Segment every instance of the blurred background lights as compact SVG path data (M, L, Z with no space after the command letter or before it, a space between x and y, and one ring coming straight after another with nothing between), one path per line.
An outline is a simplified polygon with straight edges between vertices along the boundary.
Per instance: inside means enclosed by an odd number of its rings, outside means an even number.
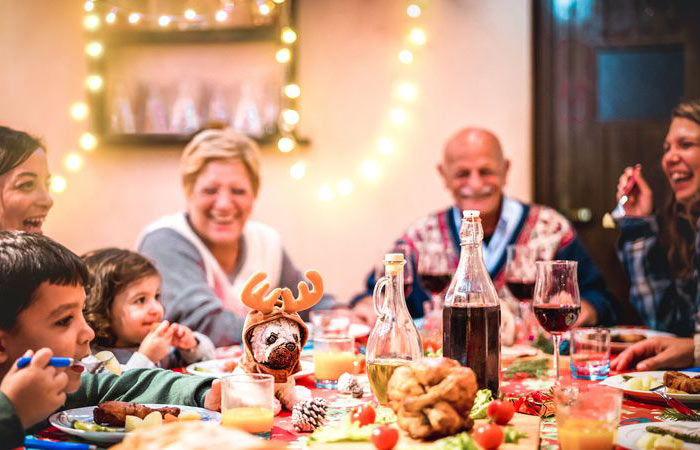
M398 57L401 62L405 64L410 64L413 60L413 55L411 51L406 49L405 49L400 52Z
M291 54L290 50L286 48L281 48L283 49L279 49L276 53L276 60L280 63L285 63L289 62L291 58Z
M352 193L353 189L353 184L351 180L346 178L347 179L342 179L338 184L338 191L340 195L344 196L348 196Z
M294 125L298 124L299 120L299 114L296 110L290 109L284 109L282 112L282 117L284 122L289 125Z
M89 111L88 106L83 102L76 102L70 106L70 115L74 120L81 121L87 118Z
M67 186L67 181L63 176L59 175L53 175L50 180L50 188L52 192L56 193L60 193L64 192Z
M320 186L318 193L318 199L321 201L327 202L332 200L333 198L333 191L330 185L326 184L324 184Z
M105 17L105 21L109 24L113 24L116 22L117 16L115 11L110 11Z
M271 7L267 3L263 3L259 5L259 8L258 8L261 15L266 16L271 12Z
M166 15L161 15L158 20L158 24L162 27L167 27L171 22L171 17Z
M377 142L377 149L381 155L391 155L394 151L394 144L392 140L386 137L380 137Z
M195 10L191 8L188 8L184 13L184 17L188 20L194 20L196 17L197 16Z
M281 34L281 39L284 43L288 44L292 44L293 43L297 40L297 36L296 32L289 27L283 27Z
M367 160L363 161L360 167L360 171L363 177L368 181L374 182L378 180L381 174L381 171L379 165L376 161L372 159Z
M87 0L86 2L85 0L84 7L85 11L89 12L93 11L95 6L93 1L91 0Z
M290 167L290 176L294 179L299 180L303 178L306 174L306 166L305 162L301 161L299 161Z
M410 82L402 82L397 85L396 90L396 94L398 98L406 102L410 102L414 101L417 96L417 88L415 84Z
M409 36L409 40L414 44L418 46L424 45L427 41L427 37L425 31L419 27L415 27L410 31Z
M65 159L64 164L67 170L74 172L78 172L82 168L84 164L84 159L79 153L72 152L67 155Z
M103 85L103 80L101 76L96 74L92 74L94 75L89 75L86 79L86 85L87 89L93 92L98 92L96 91L102 90L101 89Z
M406 11L407 15L412 18L416 18L420 17L421 13L421 7L416 4L409 4Z
M133 12L135 13L129 13L128 19L129 23L134 24L138 23L139 22L141 18L141 14Z
M390 112L390 116L391 122L395 125L402 125L406 123L408 119L408 114L404 109L400 108L392 108Z
M295 99L299 97L301 93L300 88L297 84L291 83L293 84L289 84L284 87L284 95L291 99Z
M95 136L88 132L84 132L80 137L79 142L80 147L86 151L90 151L94 149L97 144L97 140Z
M101 43L97 41L92 41L86 44L85 52L91 57L96 58L100 57L102 54L104 49Z
M95 14L90 14L84 17L83 23L84 27L89 30L92 31L96 30L99 27L100 23L100 18Z
M295 146L295 144L294 140L289 137L282 137L278 140L278 144L277 144L279 151L285 153L289 152L293 150Z
M224 22L228 18L228 14L226 11L222 10L218 10L215 15L215 20L219 22Z

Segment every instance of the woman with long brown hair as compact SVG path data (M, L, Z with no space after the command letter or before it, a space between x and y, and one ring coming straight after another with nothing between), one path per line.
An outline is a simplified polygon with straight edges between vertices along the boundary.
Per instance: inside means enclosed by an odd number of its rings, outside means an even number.
M694 336L695 342L691 339L666 338L643 341L619 356L614 365L619 370L640 359L645 359L636 366L640 371L661 367L684 367L700 362L700 333L698 313L700 305L699 274L700 218L700 99L681 103L673 109L671 123L663 144L662 169L673 191L673 195L664 211L655 214L651 190L643 176L641 166L627 167L619 180L617 195L619 199L630 177L634 178L636 187L625 206L625 217L621 219L620 257L630 277L631 285L630 300L648 326L683 336Z

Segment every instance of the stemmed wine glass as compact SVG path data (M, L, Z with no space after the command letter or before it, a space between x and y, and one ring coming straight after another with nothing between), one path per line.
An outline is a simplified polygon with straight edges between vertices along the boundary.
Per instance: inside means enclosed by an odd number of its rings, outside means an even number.
M559 384L559 347L562 333L573 327L580 313L580 301L577 277L577 261L536 261L536 277L533 301L533 307L536 318L544 329L552 334L554 346L554 365L556 377L556 384Z
M535 321L530 304L533 298L536 270L535 262L538 260L538 249L524 245L509 245L507 248L507 261L505 271L506 284L509 290L519 301L520 315L526 340L532 340L536 330L532 328Z
M431 302L429 310L426 310L425 319L423 326L424 347L432 347L436 350L442 346L442 311L444 302L443 294L449 285L452 278L452 272L450 269L449 255L445 253L438 253L419 259L418 272L422 285L431 293Z

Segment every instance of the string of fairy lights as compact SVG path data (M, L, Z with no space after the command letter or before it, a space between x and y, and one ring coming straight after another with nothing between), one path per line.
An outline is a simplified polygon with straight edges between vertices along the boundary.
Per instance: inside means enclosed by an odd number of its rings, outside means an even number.
M120 7L108 0L86 0L84 4L85 15L83 21L84 29L93 33L103 26L113 26L121 21L133 27L145 24L165 29L170 28L185 29L192 26L206 26L213 21L222 25L228 20L235 6L234 1L222 0L219 9L204 13L192 7L186 9L180 14L149 14ZM388 118L393 128L376 140L376 151L385 158L394 153L396 145L392 133L398 132L409 120L408 106L418 97L418 89L414 81L400 80L395 83L395 102L389 109ZM293 82L282 86L282 96L285 102L279 113L279 137L276 143L278 150L283 153L289 153L298 148L294 133L300 121L300 114L295 105L301 94L301 87ZM407 66L413 63L418 50L427 43L427 35L418 22L422 15L422 7L420 1L409 1L405 10L406 16L412 21L403 46L397 53L398 62ZM84 152L93 152L99 143L97 137L88 130L79 135L78 144L82 151L69 151L62 162L67 171L77 173L85 166ZM280 26L278 49L275 53L275 60L280 64L289 64L293 57L294 45L298 37L297 32L288 25ZM336 183L322 183L318 190L318 199L323 202L332 201L336 194L346 198L354 191L353 177L343 177ZM374 157L368 157L360 163L359 172L364 180L373 183L378 181L382 174L381 162ZM267 17L286 0L251 0L260 16ZM89 59L98 60L105 54L104 45L92 35L85 46L85 54ZM85 79L85 87L89 94L99 94L105 85L101 74L89 72ZM69 112L71 117L78 122L86 121L90 115L90 109L85 101L77 101L70 106ZM289 169L291 178L301 181L307 174L307 164L303 159L295 162ZM61 193L68 187L65 175L56 174L52 176L51 188L54 193ZM97 8L97 2L103 2L108 8ZM100 15L98 9L106 12Z

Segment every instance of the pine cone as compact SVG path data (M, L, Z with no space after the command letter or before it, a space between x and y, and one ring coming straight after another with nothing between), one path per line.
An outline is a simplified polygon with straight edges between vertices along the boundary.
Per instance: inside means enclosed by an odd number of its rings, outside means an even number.
M338 381L337 388L341 393L346 394L351 394L353 397L358 398L362 397L364 395L364 391L357 381L357 378L351 374L345 373L340 376Z
M292 423L297 431L309 432L314 430L323 424L327 410L327 403L325 399L321 398L302 401L294 405L292 413Z

